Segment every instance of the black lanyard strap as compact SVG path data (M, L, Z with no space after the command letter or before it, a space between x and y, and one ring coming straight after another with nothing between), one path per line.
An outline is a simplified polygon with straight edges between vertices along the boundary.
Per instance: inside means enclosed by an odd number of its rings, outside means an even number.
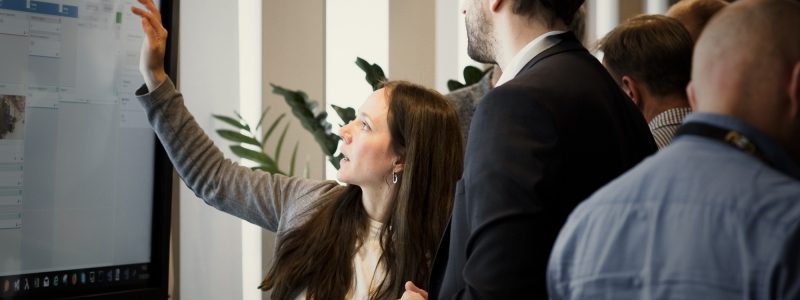
M708 124L696 122L691 122L681 125L674 136L691 135L699 136L715 140L720 141L755 157L770 165L770 163L756 145L742 133L732 130L723 128Z

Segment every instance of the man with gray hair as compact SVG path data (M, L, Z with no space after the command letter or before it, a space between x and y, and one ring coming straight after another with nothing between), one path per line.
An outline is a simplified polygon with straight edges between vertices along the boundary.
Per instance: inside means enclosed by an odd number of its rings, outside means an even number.
M548 267L548 288L551 299L800 299L800 137L800 41L794 28L800 28L800 4L787 0L740 0L723 10L710 22L697 42L692 65L692 81L687 89L694 113L688 116L671 145L598 191L573 211L555 243Z

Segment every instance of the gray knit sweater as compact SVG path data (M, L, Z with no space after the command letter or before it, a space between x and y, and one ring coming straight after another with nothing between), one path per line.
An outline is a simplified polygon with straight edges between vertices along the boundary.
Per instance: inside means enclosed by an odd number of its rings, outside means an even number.
M303 223L308 216L307 212L318 202L337 199L346 188L333 181L318 181L279 175L272 175L265 172L251 170L223 157L223 153L218 149L204 132L184 105L183 97L176 89L172 81L168 79L149 94L145 85L135 92L144 108L150 123L163 145L179 176L194 193L208 204L220 210L277 233L277 246L281 243L282 235L290 229Z

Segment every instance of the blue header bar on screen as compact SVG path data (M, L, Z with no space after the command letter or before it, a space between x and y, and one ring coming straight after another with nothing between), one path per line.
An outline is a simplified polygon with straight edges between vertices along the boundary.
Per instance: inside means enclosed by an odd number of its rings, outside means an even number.
M78 7L70 5L63 5L55 3L40 1L16 0L0 0L0 9L3 9L42 14L66 17L78 18Z

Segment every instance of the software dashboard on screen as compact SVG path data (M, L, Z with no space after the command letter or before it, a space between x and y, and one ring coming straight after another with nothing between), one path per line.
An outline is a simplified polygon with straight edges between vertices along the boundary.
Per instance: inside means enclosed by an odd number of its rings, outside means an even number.
M132 0L56 0L52 1L0 0L0 295L39 289L69 288L83 285L134 282L148 279L147 264L151 258L154 138L143 111L132 94L143 82L138 71L139 52L143 35L138 17L130 13L130 6L139 4Z

